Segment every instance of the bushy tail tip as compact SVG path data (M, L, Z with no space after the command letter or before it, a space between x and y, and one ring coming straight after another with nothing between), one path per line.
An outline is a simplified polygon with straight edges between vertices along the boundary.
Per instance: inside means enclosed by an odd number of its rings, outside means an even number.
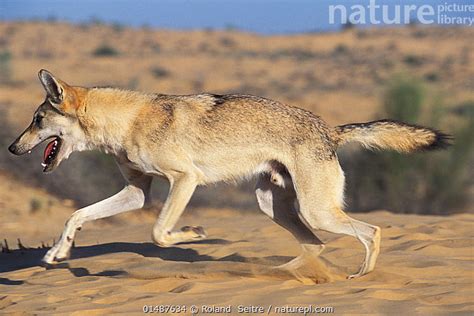
M393 120L380 120L364 123L359 123L336 126L336 132L338 136L338 145L342 145L349 142L355 141L370 149L391 149L400 152L406 153L418 151L442 149L448 147L451 143L453 138L449 135L433 129L421 126L409 124Z

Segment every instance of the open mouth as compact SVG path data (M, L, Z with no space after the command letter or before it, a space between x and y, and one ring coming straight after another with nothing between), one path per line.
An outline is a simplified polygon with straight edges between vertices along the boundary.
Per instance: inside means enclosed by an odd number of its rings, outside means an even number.
M56 160L62 144L62 140L58 137L54 137L52 141L49 142L44 151L43 158L42 166L43 168L43 172L45 172L49 170Z

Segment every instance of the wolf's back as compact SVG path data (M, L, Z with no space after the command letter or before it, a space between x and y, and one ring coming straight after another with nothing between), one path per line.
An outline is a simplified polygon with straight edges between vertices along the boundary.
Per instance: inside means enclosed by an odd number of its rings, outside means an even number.
M358 123L336 126L337 142L339 146L352 141L358 142L370 149L391 149L400 152L407 153L419 150L430 150L447 147L451 138L449 135L443 133L433 129L392 120L380 120L364 123Z

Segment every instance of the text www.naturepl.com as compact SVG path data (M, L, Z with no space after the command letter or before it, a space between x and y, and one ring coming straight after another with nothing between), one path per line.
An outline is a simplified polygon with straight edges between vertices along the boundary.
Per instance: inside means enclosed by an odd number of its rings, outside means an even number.
M173 314L190 313L193 315L204 314L210 315L213 314L253 314L251 315L260 314L268 315L277 314L299 314L303 315L314 314L327 314L334 313L335 311L334 307L329 306L303 305L297 306L291 305L276 306L270 305L266 306L256 305L240 305L236 306L230 305L208 305L205 304L201 305L193 305L189 306L183 305L143 305L143 313Z
M203 305L197 308L195 307L190 309L195 311L194 315L200 313L203 314L218 314L223 313L228 314L232 313L245 314L265 314L269 315L274 314L299 314L303 315L314 314L327 314L334 313L334 307L326 306L318 306L309 304L307 305L303 305L297 306L291 305L276 306L270 305L266 306L252 305L241 305L235 306L229 305L225 306L209 305Z

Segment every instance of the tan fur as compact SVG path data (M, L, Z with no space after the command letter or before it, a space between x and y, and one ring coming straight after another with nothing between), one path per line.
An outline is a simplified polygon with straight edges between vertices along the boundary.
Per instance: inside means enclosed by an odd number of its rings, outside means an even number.
M369 147L390 148L405 152L428 147L443 139L442 135L428 129L391 121L383 121L360 124L354 124L331 128L319 117L310 112L261 97L245 95L218 95L204 94L179 96L143 93L107 88L83 88L70 86L42 70L39 75L47 93L46 101L39 107L35 116L43 116L44 127L38 128L34 123L9 147L13 153L22 154L48 138L59 137L61 145L59 153L44 171L52 171L73 151L97 149L113 153L128 184L122 191L103 201L76 211L68 222L60 240L45 256L44 261L49 264L67 258L76 230L85 222L142 207L150 201L149 191L153 175L165 177L170 181L170 192L152 232L153 241L162 246L167 246L180 242L205 238L206 234L201 227L190 227L176 231L172 230L197 186L222 181L234 181L258 174L256 193L260 208L278 224L287 229L301 242L304 251L321 252L324 246L313 232L318 229L355 236L366 248L366 257L358 273L352 276L360 276L374 269L380 245L380 228L352 219L343 212L344 175L337 159L336 150L339 145L352 140L359 141ZM26 137L39 134L43 137Z
M340 126L336 128L338 135L338 145L342 145L348 142L354 141L362 143L362 145L368 148L383 149L392 149L400 152L407 153L422 149L428 149L434 145L442 145L437 143L440 137L446 136L434 130L424 127L394 121L384 120L366 123L352 124Z

